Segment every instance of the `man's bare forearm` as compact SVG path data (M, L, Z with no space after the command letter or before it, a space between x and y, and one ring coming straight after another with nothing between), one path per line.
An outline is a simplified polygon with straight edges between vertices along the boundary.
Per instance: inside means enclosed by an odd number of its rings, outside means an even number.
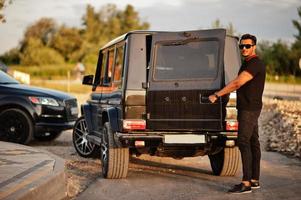
M219 95L217 96L222 96L226 94L230 93L240 88L240 85L238 81L236 80L231 81L228 85L227 85L219 91L218 90L215 94Z

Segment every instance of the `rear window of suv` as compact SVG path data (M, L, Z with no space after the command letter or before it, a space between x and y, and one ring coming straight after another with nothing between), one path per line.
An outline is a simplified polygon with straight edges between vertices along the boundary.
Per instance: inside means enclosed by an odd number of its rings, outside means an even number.
M215 40L196 40L192 41L185 41L161 42L156 44L155 49L154 72L153 76L154 80L179 80L202 79L215 79L217 75L218 69L218 58L219 42Z

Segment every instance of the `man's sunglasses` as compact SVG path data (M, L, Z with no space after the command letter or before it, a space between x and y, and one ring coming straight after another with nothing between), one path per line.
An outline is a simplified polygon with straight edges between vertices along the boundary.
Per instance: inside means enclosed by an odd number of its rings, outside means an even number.
M255 45L247 44L241 44L240 43L239 48L242 49L244 48L249 49L253 46Z

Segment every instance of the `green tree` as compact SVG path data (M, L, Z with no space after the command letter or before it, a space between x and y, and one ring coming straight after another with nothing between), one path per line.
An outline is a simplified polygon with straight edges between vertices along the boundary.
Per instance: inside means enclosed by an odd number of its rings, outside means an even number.
M0 23L5 23L6 21L5 17L2 13L3 8L7 6L5 5L12 3L12 0L7 1L9 0L0 0Z
M84 40L83 44L79 51L82 56L82 52L86 52L85 53L83 60L88 62L97 60L97 56L99 48L107 42L112 39L127 32L134 30L139 30L143 29L145 30L149 28L149 24L146 22L141 22L138 14L131 5L127 5L125 9L121 10L117 9L116 5L112 4L104 5L97 13L92 5L88 5L86 9L86 14L82 17L83 21L84 29L83 28L82 33Z
M67 62L75 62L82 61L95 64L97 60L99 49L108 41L128 31L144 29L148 29L149 24L140 20L138 12L131 5L127 5L124 10L120 10L113 4L108 4L100 9L99 11L95 11L94 7L90 5L87 5L86 12L82 18L83 26L81 29L77 28L72 28L65 26L58 26L54 20L50 18L42 18L27 28L25 32L24 37L20 44L19 54L14 53L16 50L8 52L3 55L3 59L12 60L16 61L19 55L19 63L26 65L38 65ZM44 55L50 54L48 58Z
M299 18L300 18L299 20L293 20L292 22L294 26L297 30L299 32L295 35L296 40L293 44L291 50L292 64L294 68L294 70L293 74L301 76L301 71L299 67L299 59L301 59L301 9L301 5L297 10Z
M294 68L292 64L291 53L290 47L284 42L280 40L278 40L278 41L272 44L270 42L264 41L257 45L258 47L258 53L261 57L265 63L267 67L267 73L271 75L289 75L294 73Z
M81 37L79 29L73 28L69 28L65 26L61 26L58 31L54 34L52 41L51 39L51 44L50 46L60 53L60 54L64 56L65 61L69 61L74 62L79 60L80 59L80 55L76 53L81 47L83 42L83 41Z
M292 22L294 26L297 30L298 32L296 36L295 34L295 39L296 37L297 41L301 41L301 21L300 23L301 19L301 5L297 10L298 14L300 18L299 20L292 20Z
M0 56L0 60L5 63L10 64L20 64L20 53L19 48L14 48L12 49Z
M32 65L39 66L51 64L62 64L64 63L64 59L61 55L60 53L49 47L44 46L40 40L36 38L30 38L27 43L26 47L21 55L21 64L27 66Z
M125 9L121 14L121 32L124 33L134 30L145 30L149 28L149 23L145 22L141 22L138 12L136 11L132 5L127 5Z
M104 29L103 25L104 25L100 19L99 14L95 12L94 6L88 5L87 4L86 13L82 18L84 27L83 32L84 40L90 43L98 43L99 39L99 35L100 37L103 27Z
M55 19L47 18L42 18L27 28L25 31L24 39L23 44L26 44L27 41L32 38L39 39L45 45L49 45L53 36L57 30L58 29L55 21L53 20Z

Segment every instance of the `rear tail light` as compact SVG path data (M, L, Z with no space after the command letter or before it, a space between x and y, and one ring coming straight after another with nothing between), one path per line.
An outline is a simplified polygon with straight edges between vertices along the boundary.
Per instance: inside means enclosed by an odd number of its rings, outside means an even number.
M226 121L226 130L237 131L238 129L238 121Z
M144 120L123 120L123 129L126 130L145 130L146 128L146 121Z

